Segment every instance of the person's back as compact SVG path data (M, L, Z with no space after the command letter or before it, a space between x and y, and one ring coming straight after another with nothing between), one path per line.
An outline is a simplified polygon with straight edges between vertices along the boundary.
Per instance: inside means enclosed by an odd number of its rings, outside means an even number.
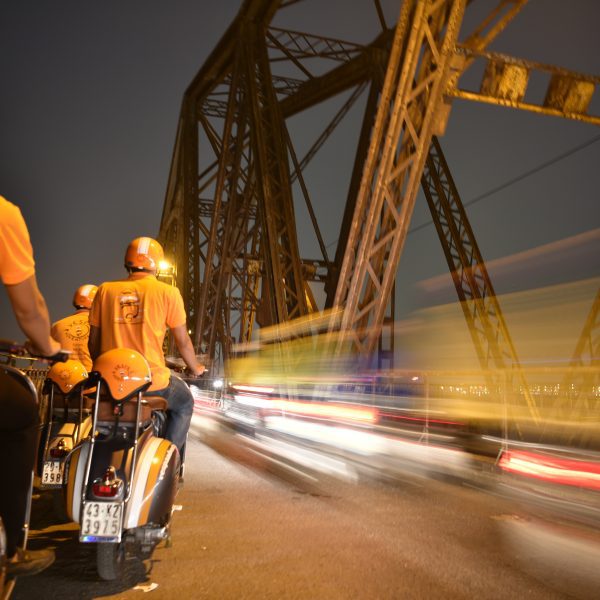
M89 353L88 344L90 327L89 322L89 312L98 287L88 284L78 287L74 295L73 304L76 309L75 313L60 320L54 323L51 330L51 334L61 345L63 349L70 352L72 359L80 361L89 372L92 367L92 361Z
M173 442L181 452L184 446L193 410L193 398L187 385L166 367L162 348L166 330L170 328L174 341L185 363L194 375L201 376L206 369L197 362L193 346L186 328L186 316L181 295L177 288L158 281L155 276L163 256L163 249L155 239L142 237L132 241L127 248L124 262L130 276L124 280L104 283L99 287L90 314L90 328L89 348L92 359L113 348L129 348L140 352L149 363L152 374L152 394L166 398L168 403L166 438Z
M149 363L152 373L152 383L151 390L161 389L168 385L170 372L165 363L162 346L167 328L185 325L186 319L183 304L179 302L180 294L178 289L157 280L154 275L147 273L135 273L127 279L104 283L98 288L97 299L97 311L93 310L92 325L101 326L100 341L100 353L115 348L129 348L140 352Z

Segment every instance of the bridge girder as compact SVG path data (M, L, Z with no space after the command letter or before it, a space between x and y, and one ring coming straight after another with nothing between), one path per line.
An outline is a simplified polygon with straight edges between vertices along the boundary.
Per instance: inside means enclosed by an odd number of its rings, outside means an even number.
M370 355L380 340L406 235L419 184L429 191L447 189L449 171L438 142L429 150L434 135L443 133L453 98L475 100L598 123L598 117L587 114L588 102L599 79L487 52L487 47L524 6L527 0L499 0L471 35L459 44L458 33L467 3L463 0L404 0L396 28L388 29L375 2L383 30L370 44L364 45L272 27L270 23L277 12L294 3L277 0L245 0L238 15L185 92L178 129L159 236L178 265L178 283L183 293L196 347L213 358L226 359L234 341L249 342L256 321L263 325L280 323L309 312L309 281L325 281L326 306L343 306L342 328L351 335L353 351ZM312 211L313 223L323 256L315 259L300 258L294 220L293 181L298 180L311 211L309 198L302 180L302 170L342 117L335 119L303 160L297 160L285 120L359 86L369 88L335 259L329 260ZM477 247L458 193L452 195L450 213L438 202L429 202L451 270L481 275L455 278L458 296L486 297L485 309L468 311L467 320L483 367L518 367L518 360L498 305L489 299L493 289L479 252L456 252L461 244ZM535 106L524 100L529 73L537 69L551 74L545 101ZM460 84L462 74L476 61L487 61L479 91L466 90ZM334 66L314 76L306 60L332 61ZM287 72L275 74L276 65L287 64ZM201 136L206 144L199 150Z

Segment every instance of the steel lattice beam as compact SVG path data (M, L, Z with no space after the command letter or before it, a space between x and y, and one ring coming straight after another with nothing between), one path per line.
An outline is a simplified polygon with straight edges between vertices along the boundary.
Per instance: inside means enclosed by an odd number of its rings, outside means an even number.
M600 115L587 113L589 106L600 82L600 77L578 73L554 66L524 60L501 54L473 50L467 46L456 47L455 62L463 72L465 63L483 62L482 78L478 89L470 90L459 88L456 81L451 82L445 92L448 97L470 100L586 122L600 126ZM548 81L543 102L527 101L528 83L533 73L546 75Z
M280 323L305 315L307 311L299 252L297 243L293 202L291 192L289 166L286 148L287 133L272 84L267 51L264 41L264 32L252 23L247 23L245 56L247 72L248 98L252 120L251 134L256 164L257 186L259 190L262 225L265 244L265 256L268 260L266 274L271 293L268 324ZM263 302L268 302L267 298L263 296Z
M421 174L433 131L433 118L438 109L449 74L449 63L456 41L466 2L460 0L437 2L424 0L403 3L396 31L368 155L363 174L349 239L340 274L334 304L345 307L341 328L352 337L354 346L360 354L371 354L376 348L418 189Z
M434 136L422 178L422 185L459 299L482 368L487 375L490 390L494 393L504 382L495 380L492 373L512 370L515 378L535 419L539 416L524 376L489 275L461 200L438 140Z
M600 402L595 391L600 385L600 289L593 302L585 322L569 366L569 371L561 385L564 392L563 403L566 407L566 417L575 412L581 415L581 411L596 410L600 409Z

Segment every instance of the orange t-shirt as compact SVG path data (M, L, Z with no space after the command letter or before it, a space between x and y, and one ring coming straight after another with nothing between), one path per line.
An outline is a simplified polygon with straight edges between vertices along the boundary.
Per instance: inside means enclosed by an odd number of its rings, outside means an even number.
M0 277L5 285L15 285L23 282L35 274L35 265L33 257L33 252L27 228L19 208L0 196Z
M71 359L80 361L89 372L92 367L92 361L89 353L88 342L90 329L89 322L89 311L84 310L77 312L54 323L51 330L51 336L61 344L62 349L71 351Z
M116 348L128 348L138 351L145 357L151 368L152 374L152 385L150 389L156 390L167 387L171 373L165 364L162 346L167 327L174 328L186 324L186 316L182 298L178 289L159 281L151 274L142 277L104 283L99 287L91 308L89 319L90 325L100 329L100 353Z

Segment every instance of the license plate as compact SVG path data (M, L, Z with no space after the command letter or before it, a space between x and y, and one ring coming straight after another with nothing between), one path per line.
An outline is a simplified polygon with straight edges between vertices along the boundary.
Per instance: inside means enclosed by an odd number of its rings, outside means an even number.
M63 479L64 464L59 461L45 461L43 467L42 477L41 481L42 485L62 485Z
M80 538L82 542L111 541L120 541L122 529L122 511L123 505L120 503L98 502L85 502L81 521L80 534Z

